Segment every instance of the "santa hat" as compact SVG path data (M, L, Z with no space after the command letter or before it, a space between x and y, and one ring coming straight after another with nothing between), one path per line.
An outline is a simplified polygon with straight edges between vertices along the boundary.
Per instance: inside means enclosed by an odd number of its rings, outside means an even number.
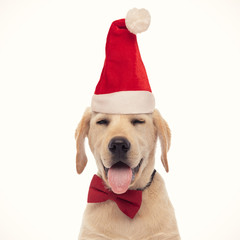
M106 43L106 56L104 65L99 82L96 87L95 92L92 98L92 111L111 114L130 114L153 113L155 106L155 102L144 65L141 58L137 42L136 34L147 30L150 24L150 20L151 18L147 10L143 9L136 9L136 8L129 11L125 19L121 19L113 22L109 30Z

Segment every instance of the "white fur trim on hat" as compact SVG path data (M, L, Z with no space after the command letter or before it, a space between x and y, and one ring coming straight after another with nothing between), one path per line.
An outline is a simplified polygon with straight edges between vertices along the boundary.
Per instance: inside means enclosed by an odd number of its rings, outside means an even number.
M100 94L98 95L94 94L92 98L92 103L91 105L92 111L103 113L112 114L138 114L151 113L154 111L155 107L155 101L154 97L152 93L147 91L119 91L121 92L117 92L106 94Z

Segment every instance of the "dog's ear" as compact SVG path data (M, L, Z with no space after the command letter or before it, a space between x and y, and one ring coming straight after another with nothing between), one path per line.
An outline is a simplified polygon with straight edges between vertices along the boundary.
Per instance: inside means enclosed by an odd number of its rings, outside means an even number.
M87 108L80 122L77 127L76 131L75 132L76 146L77 150L76 157L76 165L77 173L80 174L81 174L85 167L87 163L87 157L85 151L84 142L89 130L90 125L91 113L91 109L89 108Z
M157 133L159 137L161 145L161 149L162 153L161 160L164 167L167 173L169 170L167 158L167 153L170 147L171 141L171 133L169 127L167 123L163 118L157 109L155 109L153 113L153 118L154 124L157 130Z

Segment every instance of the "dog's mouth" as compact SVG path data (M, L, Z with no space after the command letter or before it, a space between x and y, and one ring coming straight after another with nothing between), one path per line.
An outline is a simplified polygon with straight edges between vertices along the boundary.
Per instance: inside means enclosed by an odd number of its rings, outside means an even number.
M126 164L120 161L115 164L109 168L107 168L103 165L106 176L113 192L117 194L121 194L127 191L129 187L130 184L134 181L135 177L139 170L143 161L143 159L141 159L139 163L135 168L131 168Z

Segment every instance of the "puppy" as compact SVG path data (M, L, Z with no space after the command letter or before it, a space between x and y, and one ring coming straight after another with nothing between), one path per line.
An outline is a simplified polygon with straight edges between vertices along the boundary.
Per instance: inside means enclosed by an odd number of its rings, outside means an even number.
M159 173L155 173L154 169L155 157L154 159L157 138L160 139L162 155L161 160L166 171L168 172L167 152L170 146L171 136L170 130L167 123L156 109L152 114L126 114L122 115L116 114L105 114L94 112L93 113L89 107L86 111L76 130L75 134L77 149L76 162L77 172L80 174L84 169L87 163L87 159L84 147L84 138L88 137L90 148L95 158L98 170L97 174L102 180L105 188L118 194L122 194L125 190L135 190L142 191L142 203L140 208L133 219L127 216L120 210L115 202L110 200L98 203L88 203L84 214L80 233L79 240L93 239L98 240L125 240L179 240L180 238L176 221L173 207L168 197L164 182ZM123 170L127 173L122 185L114 180L111 174Z

